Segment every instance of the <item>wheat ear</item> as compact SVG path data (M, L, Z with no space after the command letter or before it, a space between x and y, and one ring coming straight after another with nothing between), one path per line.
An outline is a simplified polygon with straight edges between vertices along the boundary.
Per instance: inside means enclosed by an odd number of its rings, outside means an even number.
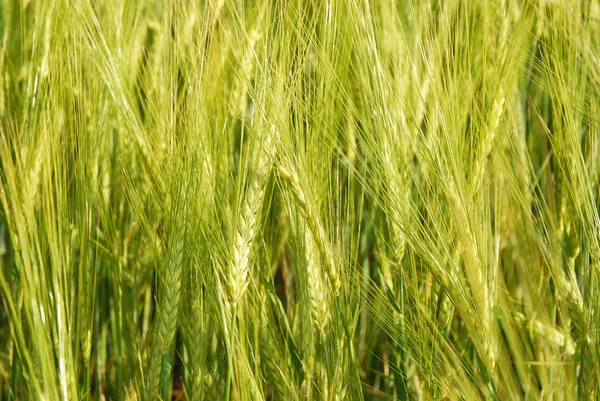
M254 143L256 151L254 171L249 172L248 183L233 237L233 244L229 261L228 287L230 302L234 308L242 297L248 285L247 281L249 272L250 253L256 232L259 214L263 203L267 178L271 168L272 150L270 137L267 133L263 138L263 144Z
M283 354L271 325L272 321L269 318L269 311L267 307L267 301L269 297L265 288L261 285L261 299L264 300L260 302L259 311L260 315L259 324L259 331L261 339L260 354L262 368L265 375L274 386L276 395L276 399L283 399L289 391L291 386L287 381L288 368L286 359Z
M318 333L324 338L325 336L325 329L330 319L329 308L327 302L326 288L323 284L318 252L314 240L310 234L305 231L306 264L307 278L307 282L309 291L310 311L313 323Z
M331 247L326 237L324 229L320 221L314 212L311 204L307 198L304 191L300 185L297 173L291 168L287 168L279 163L278 168L279 176L287 185L294 197L294 200L299 212L304 219L312 235L312 237L319 251L323 264L335 293L338 294L341 284L340 279L337 272Z
M190 401L198 401L202 399L203 367L205 344L207 333L205 321L206 315L204 300L204 294L199 272L200 267L197 263L192 263L189 270L188 278L188 282L185 293L186 303L189 307L183 323L182 335L188 354L188 361L186 365L187 375L188 381L186 386Z
M157 304L157 313L155 325L155 335L151 351L150 369L147 383L148 399L155 398L158 393L162 399L166 399L167 384L171 371L171 354L177 327L181 291L181 282L183 267L183 259L185 232L185 226L183 221L172 221L171 232L166 232L166 248L162 253L163 259L159 267L159 284Z

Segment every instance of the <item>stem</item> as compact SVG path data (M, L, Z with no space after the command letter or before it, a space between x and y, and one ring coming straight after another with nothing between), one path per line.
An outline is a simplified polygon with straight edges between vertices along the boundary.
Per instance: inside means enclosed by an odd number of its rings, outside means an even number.
M233 352L233 344L235 333L236 324L237 316L237 308L234 308L232 318L232 327L230 335L230 344L228 352L228 365L226 379L225 397L224 400L229 401L230 399L231 382L232 376Z

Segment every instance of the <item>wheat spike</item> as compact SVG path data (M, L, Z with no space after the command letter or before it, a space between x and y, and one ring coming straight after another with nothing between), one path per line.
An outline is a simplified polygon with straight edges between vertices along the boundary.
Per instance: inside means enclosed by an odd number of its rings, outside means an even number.
M304 191L300 185L297 174L293 169L285 167L279 163L278 168L279 175L291 191L299 212L303 217L310 230L313 239L319 251L323 264L335 293L338 294L341 284L337 271L331 247L326 237L325 231L320 221L314 213L311 204L307 198Z
M229 265L228 280L229 300L233 307L237 305L244 293L248 284L250 257L251 250L258 225L260 211L262 207L267 179L271 167L272 149L270 135L263 136L263 144L255 142L255 153L253 158L256 162L247 179L249 183L244 195L242 206L234 233L233 243Z
M150 369L147 382L148 399L155 398L158 393L164 399L167 384L171 371L171 357L172 349L178 324L179 309L181 294L181 282L183 270L185 239L185 221L172 221L165 234L166 248L162 250L162 259L158 268L160 278L158 292L154 339L150 353Z
M313 237L305 230L306 265L308 290L310 302L310 310L313 322L318 333L324 338L326 333L325 329L331 317L329 311L326 288L323 284L318 254Z

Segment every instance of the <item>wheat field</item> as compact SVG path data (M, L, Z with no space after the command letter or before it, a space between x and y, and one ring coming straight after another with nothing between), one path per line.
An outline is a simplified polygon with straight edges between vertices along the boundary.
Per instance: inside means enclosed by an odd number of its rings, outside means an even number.
M600 400L600 1L586 0L0 0L0 400L88 401L205 400L373 401L378 400Z

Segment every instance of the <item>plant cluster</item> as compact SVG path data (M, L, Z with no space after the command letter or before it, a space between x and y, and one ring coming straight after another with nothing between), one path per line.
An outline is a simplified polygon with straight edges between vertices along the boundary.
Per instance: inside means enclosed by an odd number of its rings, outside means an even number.
M594 0L207 0L181 1L1 0L0 11L0 400L307 400L594 400L600 397L600 220L599 212L600 130L600 4Z

